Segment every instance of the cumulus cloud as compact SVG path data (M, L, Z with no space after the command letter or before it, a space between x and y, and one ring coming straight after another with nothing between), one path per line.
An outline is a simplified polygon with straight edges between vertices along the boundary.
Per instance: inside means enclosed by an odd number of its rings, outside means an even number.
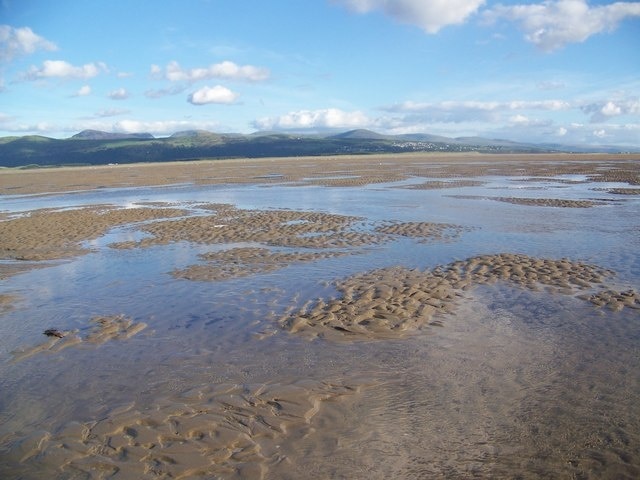
M409 101L387 107L384 110L394 113L409 114L419 117L422 121L457 123L472 121L497 121L500 117L501 113L506 112L536 110L557 111L571 109L571 103L561 100L523 101L516 100L507 102L489 101L445 101L432 103L428 102L415 102ZM517 118L515 115L510 118Z
M116 89L109 92L108 97L113 100L123 100L129 98L129 93L126 89L121 87L121 88Z
M220 85L217 85L213 87L206 86L192 93L188 97L188 101L194 105L202 105L214 103L217 104L231 104L238 98L238 94L234 93L229 89Z
M40 68L33 66L21 78L28 80L35 80L51 78L72 79L88 79L96 76L103 72L108 72L107 65L101 62L90 63L80 66L75 66L66 61L58 60L46 60Z
M0 25L0 61L9 61L18 56L31 54L39 50L53 51L57 49L55 44L34 33L29 27L15 28L8 25Z
M443 27L463 23L484 4L486 0L333 0L337 3L343 4L352 10L359 13L365 13L376 10L380 10L385 14L401 22L418 26L428 33L435 34Z
M607 135L607 133L605 129L597 129L599 130L594 130L592 133L593 136L599 138L605 138Z
M623 115L629 115L640 114L640 99L636 98L620 100L610 100L592 103L582 106L581 108L584 113L590 116L590 121L593 123L597 123L604 122L611 118Z
M281 130L314 129L353 128L359 128L371 126L375 122L360 111L346 112L342 110L333 108L328 109L312 110L302 110L275 117L264 117L253 122L254 127L260 130Z
M561 48L570 43L580 43L597 33L614 31L620 22L629 17L640 16L640 2L616 2L611 4L592 7L588 5L586 0L548 0L538 4L515 5L498 5L484 13L486 19L492 21L502 18L520 23L526 39L542 50L548 52Z
M76 97L87 96L91 94L91 87L88 85L84 85L78 89L72 96Z
M27 124L16 121L14 122L10 121L5 123L4 122L0 122L2 125L2 129L8 132L24 134L46 134L50 132L55 131L57 127L53 124L48 122L40 122L32 124Z
M513 116L509 118L510 123L515 124L522 125L526 125L530 124L531 120L526 116L519 114Z
M169 135L178 131L195 129L210 130L216 130L220 129L220 124L213 122L179 120L142 121L139 120L125 119L117 122L110 126L104 125L99 129L108 131L110 130L121 133L135 133L148 132L157 135Z
M183 69L177 61L172 61L163 69L157 65L152 65L150 72L153 78L163 78L172 82L182 82L191 83L202 80L216 79L241 80L255 82L263 81L269 78L270 74L268 69L251 65L240 66L230 61L226 61L208 66L189 69Z

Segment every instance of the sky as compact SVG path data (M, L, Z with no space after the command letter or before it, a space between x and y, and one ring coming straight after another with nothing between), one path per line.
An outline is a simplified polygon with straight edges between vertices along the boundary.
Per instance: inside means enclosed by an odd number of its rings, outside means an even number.
M200 129L221 133L267 131L322 133L363 128L386 134L426 133L452 137L471 136L574 145L640 145L640 2L592 0L493 1L487 0L159 0L152 2L125 0L0 0L0 136L42 135L62 139L86 129L126 133L147 132L159 137L183 130Z

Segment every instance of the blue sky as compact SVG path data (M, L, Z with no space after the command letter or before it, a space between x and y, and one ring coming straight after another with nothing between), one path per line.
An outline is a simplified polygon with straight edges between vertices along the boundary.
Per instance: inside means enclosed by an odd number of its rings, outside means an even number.
M312 133L366 128L383 133L427 133L449 136L481 136L522 141L640 146L640 2L565 0L524 1L456 0L160 0L153 2L122 0L0 0L0 136L36 134L64 138L87 128L118 132L149 132L159 137L187 129L247 133L263 130Z

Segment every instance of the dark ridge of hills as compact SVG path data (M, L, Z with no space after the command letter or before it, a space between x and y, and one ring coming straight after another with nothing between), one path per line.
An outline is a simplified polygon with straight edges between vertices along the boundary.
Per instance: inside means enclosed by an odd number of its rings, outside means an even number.
M403 140L410 141L427 142L438 143L446 143L455 144L462 143L453 138L436 135L421 133L414 134L402 134L397 136Z
M530 144L477 137L451 138L427 134L384 135L368 130L358 129L326 136L298 134L279 132L258 132L247 135L231 133L216 133L203 130L186 130L167 137L156 138L147 133L122 134L87 130L66 139L56 139L40 136L6 137L0 139L0 167L26 167L72 165L93 165L117 163L155 162L208 159L276 157L418 152L538 153L561 152L602 152L607 153L640 152L640 148L608 147L576 147L546 144Z
M342 139L365 140L387 140L394 137L381 134L370 130L364 129L357 129L333 135L327 138Z
M133 133L129 134L125 133L114 133L88 129L89 130L84 130L72 136L71 139L94 140L111 140L134 139L154 139L155 137L149 133Z
M530 144L516 142L508 140L500 139L490 139L479 137L456 137L454 140L461 143L468 144L472 144L480 146L504 146L508 147L517 146L528 145L532 147L536 145Z
M219 134L205 130L184 130L186 131L181 131L173 133L169 138L209 138L213 137L220 138L221 136Z

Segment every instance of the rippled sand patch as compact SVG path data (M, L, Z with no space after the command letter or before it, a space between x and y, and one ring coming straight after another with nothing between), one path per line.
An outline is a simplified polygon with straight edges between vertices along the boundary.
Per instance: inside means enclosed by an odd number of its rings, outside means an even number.
M464 230L461 226L450 224L427 222L410 222L398 223L394 222L383 226L377 227L375 231L389 235L395 235L413 238L419 238L423 243L431 240L444 241L450 241L459 237Z
M444 181L434 180L432 181L428 181L418 184L408 185L397 188L420 190L431 190L451 188L468 187L481 186L486 183L482 181L472 180L460 180Z
M115 316L102 316L93 318L91 322L93 325L86 335L81 335L80 330L60 331L54 328L49 329L44 332L48 339L47 341L38 345L22 349L12 352L13 356L13 361L20 361L30 357L39 353L57 353L69 347L74 346L86 342L99 345L111 340L122 340L130 338L146 328L147 324L143 322L135 322L130 318L123 315Z
M565 199L543 198L530 198L508 197L490 197L494 200L520 205L535 206L573 208L588 208L600 205L607 203L605 202L596 201L590 200L575 200Z
M588 208L600 205L605 205L609 203L608 201L590 200L576 200L566 199L544 198L503 197L482 196L472 195L451 195L450 198L467 199L473 200L478 199L484 199L497 201L519 205L530 206L555 207L566 208Z
M0 259L12 259L38 261L67 258L87 253L88 249L82 247L81 242L97 238L106 233L110 228L125 224L183 215L184 210L168 208L117 208L113 206L93 206L79 209L59 210L45 209L29 212L25 215L0 222Z
M606 190L609 193L619 195L640 195L640 189L638 188L614 188Z
M289 383L257 384L220 384L198 387L174 397L157 399L152 405L122 408L97 421L68 423L55 432L37 431L23 438L13 439L5 459L7 466L24 474L35 474L42 479L49 473L51 478L197 478L262 479L271 467L287 460L287 451L296 442L313 433L314 418L321 412L326 402L336 402L358 393L359 386L339 383L299 380Z
M300 183L332 187L354 187L398 181L403 180L407 177L404 175L391 172L385 172L384 174L372 175L365 174L340 178L321 178L317 179L309 178Z
M174 220L161 221L142 226L141 230L152 236L136 242L123 242L110 245L117 248L131 248L167 244L180 241L204 244L216 244L250 242L282 247L329 248L341 248L351 246L370 245L384 240L383 236L360 230L362 218L319 212L311 212L287 210L241 210L225 205L221 209L211 206L217 213L210 215L196 216Z
M592 303L598 307L605 307L614 311L619 311L625 308L630 308L640 310L640 293L632 289L621 291L617 291L612 289L608 289L589 295L580 296L584 299Z
M402 337L427 325L440 325L440 320L434 320L436 315L453 311L464 290L480 285L506 281L521 287L537 290L543 285L552 292L572 295L578 290L588 289L603 282L612 272L599 267L565 259L558 260L540 259L518 254L500 254L475 257L430 270L423 271L398 267L382 269L357 275L337 284L338 298L328 300L320 299L309 303L296 311L289 311L277 321L285 330L313 338L318 336L336 340L377 339Z
M271 272L296 263L312 262L317 260L347 255L347 252L294 252L290 253L280 252L274 252L266 248L249 247L245 248L237 248L216 252L212 252L199 255L199 257L208 263L192 265L184 269L174 270L171 274L177 278L201 281L218 281Z

